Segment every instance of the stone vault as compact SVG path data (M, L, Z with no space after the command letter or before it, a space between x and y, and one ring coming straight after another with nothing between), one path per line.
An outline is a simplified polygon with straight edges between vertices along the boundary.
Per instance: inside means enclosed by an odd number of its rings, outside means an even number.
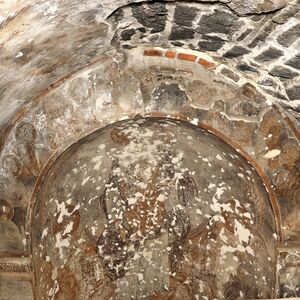
M300 297L300 173L299 169L300 39L300 1L271 0L169 1L114 1L2 0L0 4L0 290L0 299L258 299Z

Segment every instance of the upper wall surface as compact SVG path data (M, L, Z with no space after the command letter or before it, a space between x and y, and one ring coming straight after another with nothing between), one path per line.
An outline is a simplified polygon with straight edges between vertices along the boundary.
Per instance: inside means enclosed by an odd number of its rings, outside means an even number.
M19 1L5 0L0 3L0 175L1 225L8 238L1 239L1 256L12 257L10 265L0 263L0 270L30 270L28 259L16 262L17 256L31 255L30 224L36 187L42 184L45 170L67 147L90 133L111 123L138 116L160 116L184 120L212 131L224 141L240 152L255 168L266 186L276 223L276 237L283 253L279 259L285 267L280 270L280 296L296 296L297 276L286 276L287 269L296 274L297 255L289 253L290 249L297 249L300 242L299 137L299 119L300 83L299 48L300 1L236 1L141 1Z
M140 43L148 43L163 46L175 45L210 52L224 60L225 64L239 71L242 77L250 77L272 99L278 99L287 106L297 107L299 98L299 2L279 0L267 1L226 1L198 1L190 4L170 2L159 2L128 5L134 1L84 1L66 1L2 1L0 36L1 53L0 78L1 127L3 127L18 109L58 79L81 68L114 45L111 41L121 41L124 47L133 47ZM238 78L225 69L224 74Z

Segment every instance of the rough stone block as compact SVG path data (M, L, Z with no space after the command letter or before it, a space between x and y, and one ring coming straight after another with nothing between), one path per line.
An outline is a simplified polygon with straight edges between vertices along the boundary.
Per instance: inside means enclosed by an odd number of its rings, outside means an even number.
M300 53L298 54L294 57L286 62L285 64L290 66L296 69L300 70Z
M248 47L251 48L255 48L259 43L264 41L268 38L270 34L270 33L279 25L271 21L267 23L262 27L262 28L255 38L253 39L251 43L248 44Z
M203 51L216 51L223 47L223 46L225 43L225 41L220 38L217 37L203 36L203 40L199 41L198 43L198 47Z
M265 62L273 60L278 58L284 54L282 50L277 49L273 47L271 47L261 53L255 59L261 62Z
M235 58L241 56L245 54L247 54L251 51L246 48L239 46L235 46L233 47L225 53L224 54L223 56L227 58Z
M241 63L237 65L237 69L244 72L257 72L257 68L254 67L245 63Z
M235 73L227 68L223 68L221 71L221 75L222 74L236 82L239 81L240 77Z
M153 94L154 104L154 109L157 110L163 110L172 107L180 108L184 106L188 102L188 98L185 92L179 86L179 85L174 83L168 84L163 83L155 90Z
M180 27L175 25L174 27L173 25L171 32L169 36L169 40L177 40L192 39L194 38L194 34L195 34L194 30L189 28L184 27Z
M300 24L297 24L285 32L279 35L277 39L278 43L286 47L290 46L293 43L300 37Z
M180 6L176 6L174 16L174 22L179 25L184 26L191 27L194 19L196 17L198 9L197 9L194 7L187 6L183 6L179 5Z
M296 85L287 89L286 90L288 96L290 100L296 100L300 99L300 85Z
M265 78L259 81L258 82L259 85L271 87L277 86L276 82L273 79L269 78Z
M121 32L121 36L122 40L126 41L130 40L133 35L134 35L135 31L134 29L127 29Z
M215 33L219 33L228 34L232 32L233 28L233 27L236 23L238 19L238 17L231 12L226 10L216 10L213 14L205 15L200 19L199 25L197 29L197 31L203 34Z
M282 79L291 79L299 75L299 74L285 67L281 66L274 66L269 72L270 75L281 78Z
M288 3L287 0L253 0L245 1L237 0L233 0L228 3L229 7L237 12L238 14L243 15L251 14L255 13L257 14L275 11L283 7Z
M137 21L145 27L148 28L152 28L151 33L155 33L163 31L165 28L167 16L167 12L166 5L163 3L150 3L147 5L138 5L132 6L132 12L133 16L137 19Z
M247 29L242 33L238 36L236 40L239 41L241 41L245 39L252 31L253 30L249 28Z

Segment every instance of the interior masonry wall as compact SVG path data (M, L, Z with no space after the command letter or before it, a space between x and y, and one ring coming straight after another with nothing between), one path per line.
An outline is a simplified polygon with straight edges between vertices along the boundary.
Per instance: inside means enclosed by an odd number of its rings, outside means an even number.
M277 253L271 254L274 273L274 292L262 297L296 297L300 295L299 261L300 227L299 158L300 50L300 1L269 0L243 1L234 0L214 1L100 1L30 1L1 1L0 6L0 263L0 299L38 299L40 284L36 279L36 266L32 258L37 245L32 239L32 220L38 213L35 209L40 198L39 191L45 183L48 168L73 144L95 131L119 121L144 117L180 120L205 130L239 153L256 171L250 176L259 178L266 192L271 212L267 219L272 229L268 234L267 245ZM51 297L83 297L81 292L73 294L67 285L65 294L54 293ZM231 299L245 298L246 294L240 295L241 286L236 283L235 290L227 295ZM59 277L48 268L50 278L68 277L74 290L78 288L67 271ZM92 273L88 277L96 286L104 283ZM101 257L94 253L97 263L101 265ZM220 298L212 293L209 299ZM43 228L36 228L40 235ZM208 163L219 162L217 158Z

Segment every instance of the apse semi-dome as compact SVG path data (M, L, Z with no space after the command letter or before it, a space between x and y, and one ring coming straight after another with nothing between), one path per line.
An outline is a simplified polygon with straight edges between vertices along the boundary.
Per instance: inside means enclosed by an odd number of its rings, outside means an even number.
M94 132L71 146L59 156L48 170L37 193L32 219L32 245L37 294L40 299L205 299L272 298L275 292L276 240L277 234L272 206L263 182L255 170L245 158L230 146L210 132L183 121L152 117L120 121Z

